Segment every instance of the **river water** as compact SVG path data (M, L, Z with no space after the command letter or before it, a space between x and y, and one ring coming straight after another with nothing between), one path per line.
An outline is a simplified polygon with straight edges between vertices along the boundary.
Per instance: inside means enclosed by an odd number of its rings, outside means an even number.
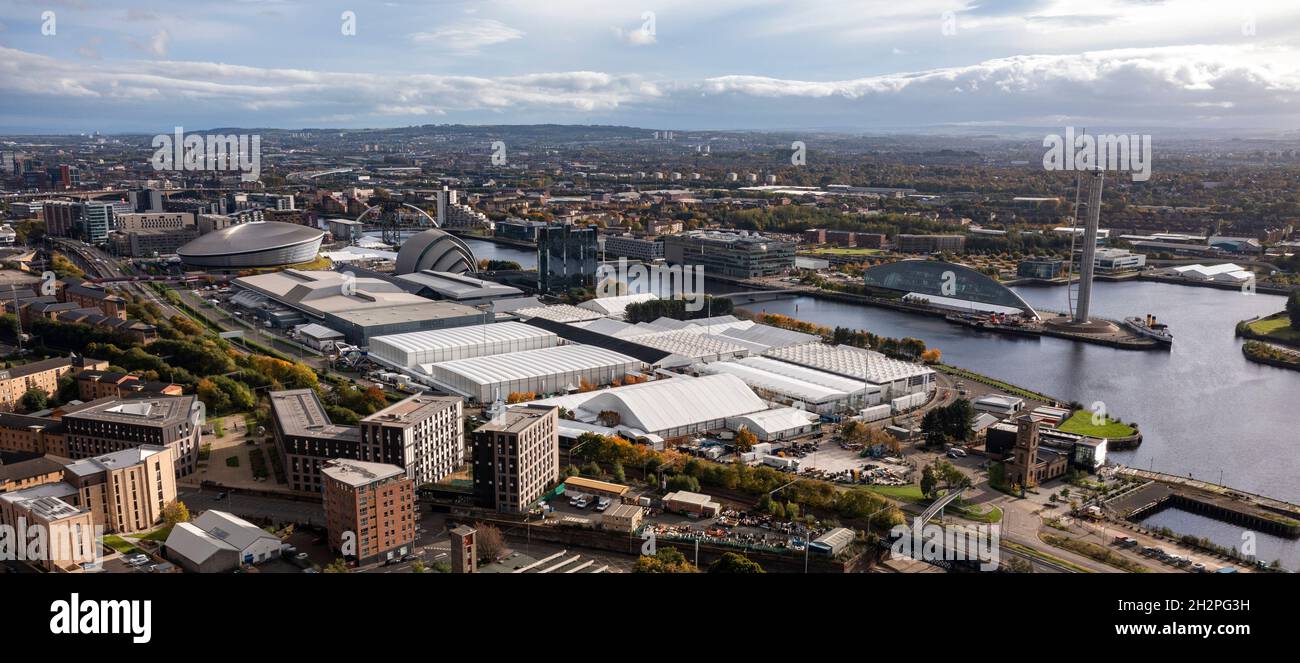
M892 337L913 336L942 351L944 361L1063 399L1089 405L1100 400L1112 416L1139 423L1145 440L1135 451L1112 453L1111 459L1132 466L1216 482L1300 503L1300 373L1245 361L1232 329L1238 320L1279 311L1284 307L1284 297L1151 282L1096 282L1091 310L1111 319L1150 312L1169 325L1176 339L1170 351L1131 351L1052 338L1028 338L982 333L937 319L876 308L803 297L752 304L751 310L781 313L828 326L842 325ZM1065 310L1065 289L1058 288L1016 288L1035 308Z
M480 259L516 261L525 269L535 269L537 265L537 257L536 250L528 250L484 240L462 238L471 249L476 258Z

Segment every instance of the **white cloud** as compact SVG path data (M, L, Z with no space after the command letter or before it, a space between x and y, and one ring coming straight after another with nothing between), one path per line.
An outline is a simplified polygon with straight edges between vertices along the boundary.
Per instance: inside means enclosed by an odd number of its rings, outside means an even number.
M455 24L431 31L414 33L410 35L411 40L419 44L430 45L454 51L474 51L483 47L515 40L522 38L525 33L496 20L490 19L468 19Z
M436 116L496 111L554 121L583 121L586 113L652 114L690 126L725 128L764 122L777 126L887 126L957 123L1056 124L1094 120L1150 126L1296 126L1293 109L1300 100L1300 48L1246 43L1229 46L1187 46L1019 56L991 59L971 65L826 81L730 74L697 79L590 71L543 72L511 76L479 76L342 72L265 68L209 62L151 60L72 62L0 46L0 88L10 93L0 110L38 107L52 98L97 99L96 114L138 116L142 100L168 100L174 104L151 104L172 115L226 107L273 113L267 125L295 126L308 118L347 117L379 124L391 116Z

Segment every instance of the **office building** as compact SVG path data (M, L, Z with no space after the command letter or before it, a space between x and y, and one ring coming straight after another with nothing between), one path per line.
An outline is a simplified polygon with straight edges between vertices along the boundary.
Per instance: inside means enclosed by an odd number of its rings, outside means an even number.
M964 249L966 237L962 235L925 235L899 234L895 240L898 252L907 253L923 253L927 254L943 252L961 253Z
M114 226L114 204L105 202L87 202L79 204L79 211L80 215L77 221L78 235L85 242L96 245L105 243L109 232Z
M542 292L564 292L570 289L594 286L598 260L598 230L596 226L582 227L569 224L556 224L539 228L537 233L538 253L538 289Z
M666 262L677 265L702 265L706 274L746 278L779 274L793 268L795 256L795 242L777 240L746 232L694 231L664 238Z
M1064 276L1067 264L1064 260L1057 258L1030 258L1021 261L1017 266L1017 276L1027 278L1050 280Z
M604 238L605 253L606 257L622 257L649 262L663 259L665 255L664 250L664 241L656 239L640 238L628 236L613 236Z
M290 328L307 323L315 323L342 333L350 344L366 346L372 337L410 332L457 327L483 323L490 313L452 301L433 301L411 293L393 282L371 277L351 277L341 272L287 270L239 278L232 282L236 293L231 300L233 304L249 311L253 317L278 328Z
M413 551L416 536L415 527L418 515L415 499L415 485L398 466L346 459L335 459L326 463L321 470L324 480L323 493L329 544L332 549L363 564L398 559Z
M146 189L133 190L128 193L128 199L132 210L136 213L155 213L164 211L164 202L161 192L157 190L145 188Z
M1142 254L1133 253L1125 249L1109 248L1097 248L1094 254L1094 265L1096 273L1110 274L1134 271L1140 270L1145 267L1147 256Z
M473 456L474 493L480 506L506 513L525 514L559 478L558 407L530 405L497 412L490 421L474 431Z

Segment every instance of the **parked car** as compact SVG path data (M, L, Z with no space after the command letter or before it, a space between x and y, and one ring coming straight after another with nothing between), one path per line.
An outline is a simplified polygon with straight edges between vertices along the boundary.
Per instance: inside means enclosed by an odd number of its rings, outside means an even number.
M578 509L585 509L589 504L586 498L580 498L572 505Z
M599 498L596 504L595 510L598 512L602 512L609 508L611 502L609 498Z
M1129 548L1137 546L1139 542L1132 537L1120 536L1115 538L1115 545L1124 548Z

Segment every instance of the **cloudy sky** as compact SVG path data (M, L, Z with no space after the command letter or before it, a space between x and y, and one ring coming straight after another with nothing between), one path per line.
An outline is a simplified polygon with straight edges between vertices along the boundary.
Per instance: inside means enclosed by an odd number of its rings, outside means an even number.
M1192 127L1285 130L1300 128L1300 7L1296 0L448 0L347 1L319 0L0 0L0 132L162 132L174 127L382 127L432 123L600 123L671 129L815 128L881 130L943 125L988 126Z

